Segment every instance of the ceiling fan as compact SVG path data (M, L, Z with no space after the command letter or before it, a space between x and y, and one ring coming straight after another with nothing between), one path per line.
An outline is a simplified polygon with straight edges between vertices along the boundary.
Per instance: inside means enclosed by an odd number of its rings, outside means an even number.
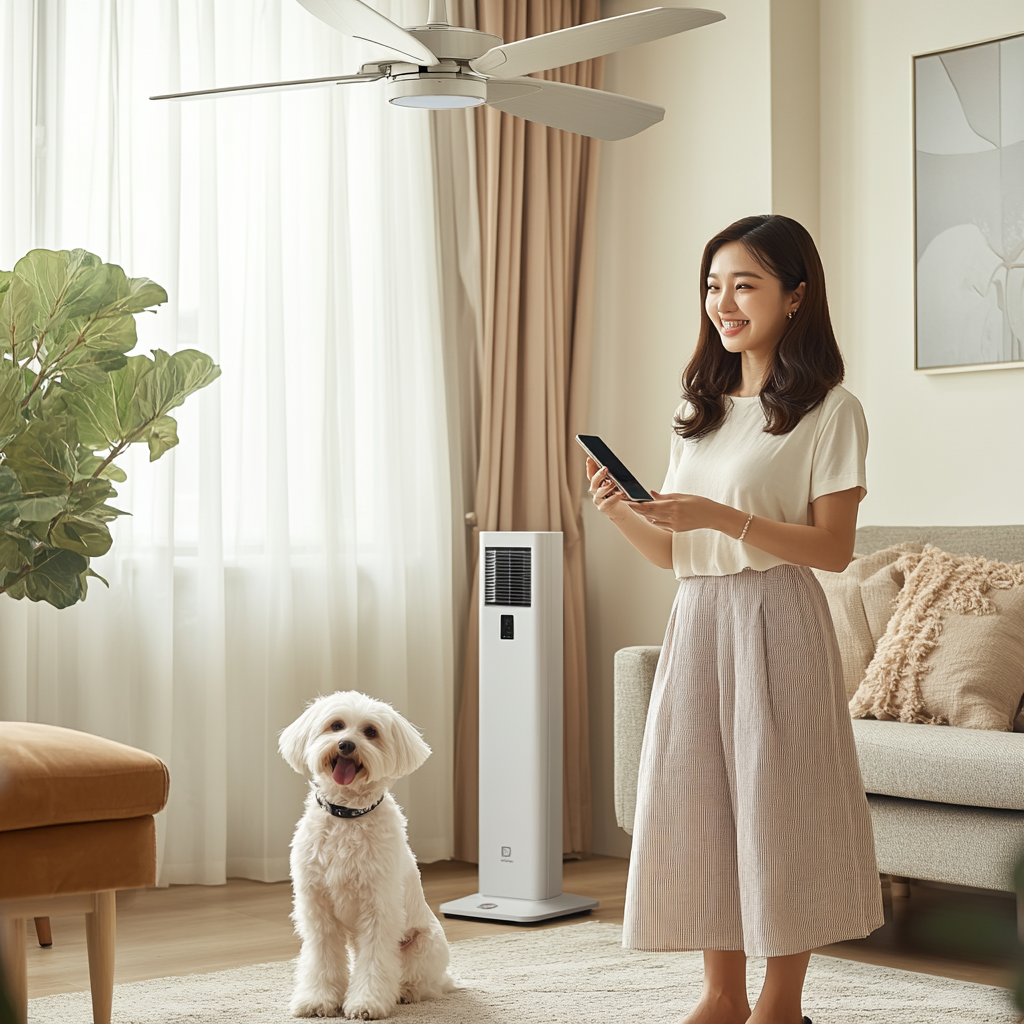
M595 21L506 44L496 35L449 25L444 0L430 0L427 25L405 30L360 0L299 0L303 7L332 28L387 51L362 67L359 74L201 90L154 96L153 100L202 99L386 80L386 98L395 105L431 109L451 109L486 104L522 118L556 128L609 141L630 137L664 119L664 108L626 96L527 76L532 73L571 64L723 20L721 12L696 8L656 8Z

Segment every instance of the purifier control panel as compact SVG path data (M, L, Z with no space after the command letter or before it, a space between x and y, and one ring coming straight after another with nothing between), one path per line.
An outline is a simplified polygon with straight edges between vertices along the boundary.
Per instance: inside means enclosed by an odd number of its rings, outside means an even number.
M514 615L510 614L501 614L500 619L500 638L503 640L514 640Z

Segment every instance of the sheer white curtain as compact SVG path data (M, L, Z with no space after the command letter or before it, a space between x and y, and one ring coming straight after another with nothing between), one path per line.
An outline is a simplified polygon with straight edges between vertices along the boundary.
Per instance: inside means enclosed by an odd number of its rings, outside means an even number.
M161 883L217 883L232 875L271 880L287 877L287 849L304 786L276 753L276 735L316 693L355 687L392 702L423 731L435 754L396 793L409 815L412 846L425 862L451 855L453 507L460 493L447 424L436 201L429 120L422 113L390 107L374 84L180 104L150 103L154 92L353 72L368 54L287 0L0 0L0 267L7 270L27 249L83 247L165 286L172 298L155 316L140 317L140 348L200 348L217 358L224 375L180 410L180 446L152 466L141 451L123 463L130 477L117 503L134 514L115 525L115 547L95 566L111 583L92 587L86 603L64 611L0 597L0 717L55 723L100 734L157 752L171 767L171 797L160 827ZM427 3L380 0L378 8L401 23L424 22Z

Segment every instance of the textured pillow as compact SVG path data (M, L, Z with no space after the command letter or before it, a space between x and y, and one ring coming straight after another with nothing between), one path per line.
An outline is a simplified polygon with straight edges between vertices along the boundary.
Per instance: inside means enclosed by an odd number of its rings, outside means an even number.
M1024 690L1024 564L1007 564L969 556L954 556L928 545L919 553L907 552L894 565L894 572L906 575L895 609L864 678L850 704L852 717L1007 731L1012 730Z
M842 573L813 570L827 598L839 645L847 698L852 697L864 678L866 670L874 655L877 642L882 637L893 611L895 600L903 584L903 575L894 568L901 555L924 550L920 545L902 544L867 555L856 557Z

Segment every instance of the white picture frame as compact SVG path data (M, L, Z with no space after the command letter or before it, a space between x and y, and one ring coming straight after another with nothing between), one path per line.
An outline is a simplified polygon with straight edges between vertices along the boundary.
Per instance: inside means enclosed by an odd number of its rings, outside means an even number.
M915 256L915 371L930 374L1024 367L1024 33L913 56Z

